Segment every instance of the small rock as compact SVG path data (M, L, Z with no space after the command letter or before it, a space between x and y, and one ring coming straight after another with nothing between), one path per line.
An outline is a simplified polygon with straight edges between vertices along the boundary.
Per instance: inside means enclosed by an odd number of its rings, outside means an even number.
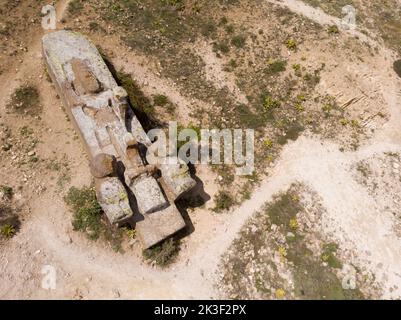
M295 236L295 234L291 232L288 232L287 234L287 238L294 238Z

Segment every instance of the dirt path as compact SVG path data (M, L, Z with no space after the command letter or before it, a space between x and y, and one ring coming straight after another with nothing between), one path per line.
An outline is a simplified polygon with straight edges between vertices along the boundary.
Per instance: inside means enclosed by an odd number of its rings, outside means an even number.
M343 30L343 26L342 19L329 15L319 8L315 8L308 5L301 1L297 0L266 0L268 2L282 6L286 7L295 13L302 15L322 25L336 25ZM356 28L357 29L345 29L344 31L355 37L357 37L363 42L368 43L372 45L377 45L377 42Z
M1 298L128 298L133 299L156 298L209 298L218 296L213 284L218 280L216 273L220 257L228 248L247 219L276 193L282 191L294 181L304 182L319 194L327 210L323 217L322 224L325 232L340 243L341 247L354 253L357 261L373 272L386 293L385 298L401 297L401 276L397 273L401 268L400 238L391 229L395 218L378 210L375 202L367 192L357 186L350 173L352 165L358 161L386 151L401 152L401 132L398 128L401 118L399 89L401 85L400 80L390 75L387 68L375 69L374 74L391 112L391 120L356 152L341 152L336 144L320 140L316 137L304 136L285 147L278 163L271 174L254 193L252 197L232 212L219 216L207 228L197 229L197 239L203 239L202 243L190 252L184 248L184 255L188 259L182 259L168 271L161 271L143 264L138 256L128 253L123 255L111 252L106 248L92 243L79 234L72 232L69 220L65 216L65 208L62 200L47 193L33 202L31 218L23 224L27 226L11 242L8 252L19 252L16 256L5 252L0 255L1 270L7 273L5 284L6 288L2 287ZM340 23L339 19L328 16L320 10L305 5L300 1L273 1L322 24ZM40 56L40 35L24 60L25 64L16 77L8 75L12 83L6 88L1 89L0 96L6 96L18 83L18 78L33 70ZM57 268L58 286L55 291L40 290L41 268L48 264ZM76 156L76 168L82 168L76 182L87 183L90 177L82 156ZM157 81L150 77L146 78L146 67L139 70L150 83L156 82L157 90L161 88L168 92L171 84ZM377 63L387 65L393 53L382 48ZM172 97L180 104L189 103L177 92L173 92ZM355 31L362 41L374 41ZM68 1L62 1L58 4L60 9L65 8ZM58 10L60 18L64 10Z

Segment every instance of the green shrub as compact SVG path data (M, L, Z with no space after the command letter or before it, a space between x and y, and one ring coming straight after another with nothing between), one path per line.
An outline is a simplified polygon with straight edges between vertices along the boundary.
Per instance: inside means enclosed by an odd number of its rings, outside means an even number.
M268 94L263 97L263 107L266 112L270 111L276 108L279 108L281 104L280 101L277 100L272 97L272 96Z
M212 35L216 30L216 27L213 21L207 21L206 23L202 24L201 28L201 32L203 36L208 37Z
M237 35L233 37L231 41L232 45L233 45L238 48L243 48L245 45L246 41L246 37L243 35Z
M8 105L13 111L21 113L27 111L31 111L35 108L39 108L39 94L37 88L29 85L25 85L16 89L14 93L12 94L10 103Z
M16 230L14 226L10 224L5 224L5 225L1 227L0 232L2 236L8 239L14 236L16 232Z
M288 41L287 39L286 46L289 50L295 51L297 48L297 44L295 40L293 39L289 39Z
M229 45L225 42L224 41L222 42L217 42L213 43L213 50L216 52L220 52L224 54L228 53L230 50L230 49Z
M2 185L1 187L0 185L0 189L4 196L5 197L9 199L11 199L11 198L13 194L13 190L12 188L8 186Z
M229 22L228 21L227 17L223 16L223 18L222 16L219 22L219 25L225 25Z
M214 198L215 206L212 210L215 212L221 212L225 210L227 210L232 207L235 203L234 199L232 198L231 194L225 191L220 191Z
M88 238L96 241L104 231L104 226L101 220L102 209L97 201L95 190L90 187L84 187L80 189L72 186L65 198L66 203L73 210L73 219L72 223L74 230L81 231L87 234Z
M158 266L162 267L166 267L175 261L180 249L180 242L172 238L169 238L161 243L143 251L143 257L151 262L156 264Z
M164 106L168 104L169 102L169 101L168 97L164 95L159 94L154 96L153 95L153 100L155 105L158 106Z
M67 9L68 13L72 16L78 14L83 8L83 4L82 0L73 0L69 2Z
M287 62L284 60L278 60L274 61L270 61L269 60L268 67L265 71L268 75L272 75L277 74L286 70L286 68Z
M228 25L225 27L225 31L229 34L233 34L235 30L234 26L232 25Z
M340 260L335 255L338 249L338 245L335 243L327 243L329 244L324 244L323 248L323 252L321 256L322 261L328 264L330 267L335 268L342 268L342 264Z
M331 34L338 34L339 32L339 30L337 26L335 25L331 25L328 29L328 33Z

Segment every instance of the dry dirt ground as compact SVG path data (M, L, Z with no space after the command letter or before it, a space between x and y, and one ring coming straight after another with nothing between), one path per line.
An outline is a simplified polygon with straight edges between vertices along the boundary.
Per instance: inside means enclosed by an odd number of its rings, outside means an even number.
M398 54L369 31L344 31L328 37L326 27L341 23L339 19L300 1L287 0L283 1L255 1L261 13L253 15L242 1L234 1L224 9L230 21L239 21L245 33L253 30L261 47L268 47L266 36L275 23L283 26L282 32L302 34L296 52L283 45L277 57L287 60L287 70L277 78L277 84L291 81L290 71L301 60L302 72L317 71L323 62L325 67L319 72L319 82L309 86L307 76L295 91L298 96L304 92L310 99L297 109L288 116L303 122L305 130L281 145L275 139L285 129L264 127L258 131L257 142L262 146L273 140L273 158L258 150L264 159L258 161L258 181L236 205L220 213L213 212L214 200L188 212L195 230L184 239L177 261L167 269L160 269L143 262L139 246L135 241L125 246L124 252L114 252L106 242L93 242L71 228L71 215L62 199L69 186L89 185L91 181L86 155L45 72L41 58L40 38L45 33L40 27L40 2L1 1L2 6L16 6L5 10L11 20L27 22L23 29L1 33L1 60L0 116L2 144L12 145L1 150L0 184L13 187L14 194L11 200L4 199L18 214L21 224L14 237L0 242L0 298L5 299L118 299L163 299L236 297L224 281L232 270L228 262L230 253L236 250L233 240L241 238L241 229L246 228L251 218L278 194L286 191L294 182L302 186L301 198L313 193L312 203L319 203L318 209L305 210L302 220L314 222L310 225L310 234L338 245L341 261L361 273L358 282L365 297L393 299L401 297L400 157L401 149L401 80L392 68ZM67 15L68 1L57 1L58 28L68 27L86 34L106 53L115 67L132 75L145 95L165 94L176 107L174 118L187 125L193 122L203 125L199 119L215 117L218 104L191 87L192 75L175 77L158 55L130 47L118 34L118 28L99 19L96 28L103 27L100 31L91 31L84 15L72 18ZM233 43L229 53L216 55L212 42L205 37L187 43L183 48L199 59L200 77L210 85L206 93L225 92L234 103L251 104L254 111L258 94L254 88L263 79L243 77L244 81L237 81L249 70L257 70L261 59L270 66L276 64L255 50L237 52ZM246 182L238 178L227 187L222 173L207 166L197 166L197 175L204 183L205 192L213 198L221 189L234 189L236 199ZM40 94L40 104L34 112L19 114L11 112L8 107L13 92L23 84L36 86ZM251 290L247 298L297 298L290 268L280 259L278 272L285 280L285 291L266 296ZM41 288L42 270L45 265L53 266L58 274L55 291ZM336 99L334 115L328 119L323 118L320 105L326 100L313 98L328 96ZM216 115L230 125L231 118L222 111ZM274 9L273 18L266 21L264 15ZM295 25L286 25L287 14L294 20ZM314 210L318 210L317 219L308 219ZM336 273L340 280L346 275L342 270ZM200 116L194 114L194 109L205 111ZM316 116L320 119L316 125L310 117ZM229 71L233 64L238 64L236 71ZM88 1L94 8L97 1ZM254 284L245 282L248 289Z

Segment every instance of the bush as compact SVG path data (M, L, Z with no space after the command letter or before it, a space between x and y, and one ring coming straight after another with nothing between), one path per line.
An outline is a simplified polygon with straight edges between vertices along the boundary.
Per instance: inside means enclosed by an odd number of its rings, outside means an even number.
M72 16L78 14L83 8L83 4L81 0L73 0L69 2L67 10L70 15Z
M231 194L225 191L221 191L214 197L215 206L212 210L215 212L221 212L225 210L227 210L232 207L235 203L234 199L232 198Z
M272 75L277 74L286 70L286 68L287 62L283 60L277 60L275 61L269 61L268 66L267 70L266 68L266 72L268 75Z
M232 38L231 42L235 47L239 48L243 48L245 45L246 41L246 37L243 35L237 35Z
M37 88L32 86L26 85L20 87L16 89L11 98L11 102L8 105L13 111L22 113L22 112L39 107L39 94Z
M3 204L0 203L0 234L1 238L5 238L8 239L14 236L19 229L21 224L19 219L17 215L15 214L10 206Z
M216 26L215 26L213 21L208 21L202 25L201 28L201 32L203 36L208 37L212 35L216 30Z
M12 188L8 186L2 185L1 187L0 185L0 189L3 194L5 198L10 199L12 198L13 194L13 190Z
M159 106L164 106L168 104L169 102L169 101L168 97L164 95L159 94L154 96L153 97L154 105Z
M1 227L0 232L2 236L8 239L15 235L16 231L15 227L13 225L9 224L5 224L5 225Z
M143 256L145 259L150 261L158 266L162 267L166 267L175 261L180 249L180 242L172 238L169 238L161 243L143 251Z
M331 34L338 34L339 32L339 30L337 26L335 25L333 25L328 28L328 33Z
M230 50L230 49L229 45L225 42L224 41L222 42L217 42L213 43L213 50L216 52L220 52L224 54L227 54Z
M94 240L98 239L104 230L104 226L101 220L102 209L97 201L94 189L89 187L84 187L80 189L72 186L65 198L66 203L73 210L73 219L72 223L74 230L83 232L87 234L88 238Z
M289 50L295 51L297 48L297 44L295 40L293 39L289 39L288 41L287 39L286 46Z
M270 111L276 108L279 108L281 104L279 103L281 102L275 99L270 95L265 95L263 98L263 107L266 112Z
M338 245L335 243L328 243L323 245L323 252L321 256L322 261L328 264L330 267L339 269L342 268L342 264L340 260L336 257L336 253L338 249Z

